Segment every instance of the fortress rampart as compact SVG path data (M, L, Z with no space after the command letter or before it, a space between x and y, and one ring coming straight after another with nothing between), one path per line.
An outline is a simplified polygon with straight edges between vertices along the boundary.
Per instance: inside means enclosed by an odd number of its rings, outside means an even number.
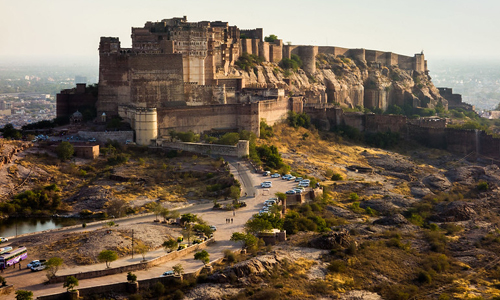
M303 63L302 69L309 73L314 73L316 70L316 56L319 54L328 54L336 56L343 56L352 58L358 60L370 62L376 62L386 66L398 65L398 67L402 69L423 72L427 72L427 63L423 53L413 55L413 57L401 55L390 52L386 52L373 50L359 49L351 49L329 46L318 46L296 45L283 45L283 57L290 58L292 54L298 55L301 59Z

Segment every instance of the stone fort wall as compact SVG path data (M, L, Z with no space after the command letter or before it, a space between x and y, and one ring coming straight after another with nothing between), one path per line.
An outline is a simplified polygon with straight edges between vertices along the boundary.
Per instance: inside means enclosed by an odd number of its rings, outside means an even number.
M352 49L329 46L318 46L296 45L283 45L283 58L290 58L292 54L298 55L301 59L303 63L302 69L309 73L314 73L316 70L316 56L319 54L330 54L336 56L344 56L359 60L362 60L370 62L376 62L386 66L394 65L398 65L400 69L413 70L423 72L427 71L427 63L423 54L424 53L416 54L413 57L396 54L396 53L362 49Z

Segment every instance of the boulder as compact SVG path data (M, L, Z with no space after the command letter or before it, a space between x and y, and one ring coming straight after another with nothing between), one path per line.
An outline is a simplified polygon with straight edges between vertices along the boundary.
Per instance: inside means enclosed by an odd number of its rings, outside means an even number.
M426 177L422 180L422 183L427 187L432 190L442 191L446 191L450 189L452 186L451 182L445 177L443 175L439 174L433 174Z
M348 219L351 219L358 218L358 215L349 210L336 206L328 205L330 206L326 206L326 209L333 213L336 217L340 217Z
M340 296L340 300L383 300L383 298L377 294L368 291L360 290L354 290L346 293Z
M402 215L398 213L399 214L392 214L394 215L384 217L377 220L373 222L373 224L378 225L385 225L396 226L405 225L409 224L408 220Z
M444 207L438 207L439 212L437 217L438 221L445 222L449 222L466 221L474 218L477 214L473 208L473 204L468 202L460 201L455 201L448 204Z
M340 246L341 247L345 248L349 247L352 243L356 243L352 238L350 234L347 230L343 229L339 231L332 231L322 235L310 241L310 245L315 248L330 250Z

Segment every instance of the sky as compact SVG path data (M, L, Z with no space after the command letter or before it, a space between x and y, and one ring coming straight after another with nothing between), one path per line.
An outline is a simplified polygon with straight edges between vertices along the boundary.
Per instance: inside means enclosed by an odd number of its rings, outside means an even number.
M119 37L122 47L131 47L131 27L143 27L146 22L185 16L191 22L204 21L225 21L242 29L264 28L264 35L275 34L285 42L290 42L295 45L323 45L388 51L410 56L423 50L431 66L433 59L500 59L500 41L498 30L500 26L500 0L420 0L416 1L400 0L288 0L268 1L210 0L200 1L192 0L24 0L0 0L0 62L23 60L28 61L83 61L97 64L99 40L101 36Z

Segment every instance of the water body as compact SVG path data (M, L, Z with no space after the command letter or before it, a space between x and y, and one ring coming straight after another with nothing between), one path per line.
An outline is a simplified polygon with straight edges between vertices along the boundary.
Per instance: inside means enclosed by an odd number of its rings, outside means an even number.
M0 220L0 237L14 237L17 235L53 229L69 226L92 222L93 220L88 219L66 218L10 218L8 219Z

